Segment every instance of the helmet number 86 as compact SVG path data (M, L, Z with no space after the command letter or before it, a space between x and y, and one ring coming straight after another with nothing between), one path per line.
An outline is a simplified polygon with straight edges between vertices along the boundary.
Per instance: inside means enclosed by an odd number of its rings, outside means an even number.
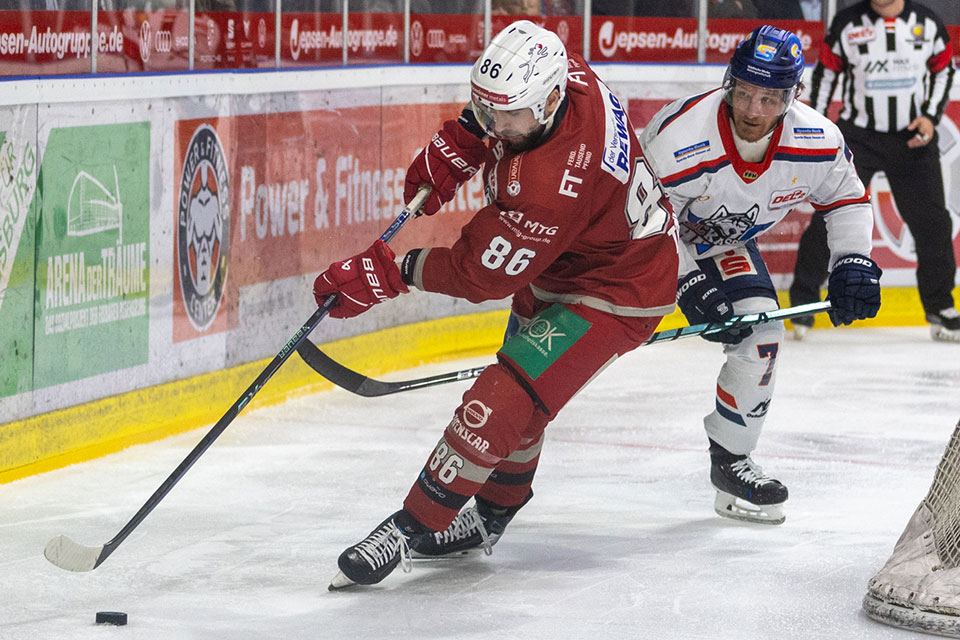
M527 268L531 259L536 255L535 251L522 247L513 252L511 243L501 236L497 236L491 240L488 247L481 256L481 263L489 269L496 270L506 263L504 270L505 274L512 276L517 275Z
M480 72L483 74L488 74L492 78L496 78L499 76L501 69L501 64L497 63L492 63L491 59L485 59L480 68Z

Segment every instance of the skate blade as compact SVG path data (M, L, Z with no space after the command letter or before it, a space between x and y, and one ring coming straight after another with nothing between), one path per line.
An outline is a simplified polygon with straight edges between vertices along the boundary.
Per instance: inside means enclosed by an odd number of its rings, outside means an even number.
M931 332L931 336L934 341L943 342L949 342L960 343L960 332L952 331L940 325L930 325Z
M328 591L336 591L348 588L356 585L357 583L348 578L342 571L338 571L338 572L331 581L328 587Z
M727 493L717 490L714 507L716 513L723 517L753 523L772 525L782 524L785 520L785 515L782 508L783 503L767 505L756 505Z
M481 547L473 548L449 553L441 555L430 555L421 553L411 549L411 559L418 561L435 561L454 560L482 555L486 555Z

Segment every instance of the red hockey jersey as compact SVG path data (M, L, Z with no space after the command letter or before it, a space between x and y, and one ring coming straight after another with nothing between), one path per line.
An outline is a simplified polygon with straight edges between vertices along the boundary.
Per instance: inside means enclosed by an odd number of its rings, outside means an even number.
M412 274L414 285L423 290L448 294L475 302L506 297L528 286L539 300L585 305L620 316L663 316L674 309L678 267L676 225L672 210L642 153L624 106L578 55L569 56L565 113L548 138L535 148L515 154L502 141L492 140L488 146L483 175L486 206L475 214L452 247L423 249Z

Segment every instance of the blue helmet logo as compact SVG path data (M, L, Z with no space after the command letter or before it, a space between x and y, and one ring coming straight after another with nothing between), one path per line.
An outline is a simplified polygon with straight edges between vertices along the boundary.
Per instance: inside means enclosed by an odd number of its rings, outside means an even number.
M786 89L796 86L801 80L804 68L804 61L801 42L794 33L768 25L756 28L735 50L728 68L728 74L734 78L771 89Z

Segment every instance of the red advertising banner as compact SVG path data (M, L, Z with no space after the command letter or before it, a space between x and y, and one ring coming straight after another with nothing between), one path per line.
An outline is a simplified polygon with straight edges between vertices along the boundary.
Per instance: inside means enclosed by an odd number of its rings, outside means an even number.
M90 11L0 11L0 75L7 76L77 74L90 73L91 34ZM116 35L112 44L116 45Z
M484 24L482 15L470 14L411 14L409 51L411 63L472 63L478 58L483 49Z
M281 17L281 67L333 65L341 65L343 60L342 15L329 13L283 13Z
M0 11L0 75L8 76L85 74L90 72L90 11ZM127 9L122 11L98 11L98 48L97 71L101 73L126 73L142 71L179 71L189 69L189 12L170 10L147 12ZM250 68L269 68L275 66L274 13L211 12L196 14L196 42L194 68L200 70Z
M343 61L343 18L341 13L284 13L281 17L281 67L329 65L341 65ZM398 64L403 62L403 15L394 13L362 13L349 15L347 35L347 54L348 64Z
M591 60L595 62L654 62L695 63L697 58L697 20L692 18L616 17L595 17L591 22ZM762 22L752 20L717 19L709 21L706 48L706 61L712 63L728 63L735 46ZM824 32L822 23L802 21L772 21L776 26L790 30L797 34L803 45L805 60L809 65L816 62Z
M403 208L404 175L410 162L444 120L457 116L462 104L425 104L360 107L318 111L262 114L219 119L179 121L176 126L174 212L177 232L174 241L174 341L180 341L236 327L236 304L239 288L318 271L371 245ZM449 245L457 237L459 229L482 204L482 187L477 177L462 186L456 198L436 215L411 221L391 245L398 254L417 246Z
M275 15L270 12L240 12L218 11L195 14L195 32L196 40L194 66L195 70L252 68L271 68L275 66Z
M173 305L173 341L178 342L236 327L237 297L236 283L229 280L232 253L231 194L231 170L226 149L236 126L231 118L209 120L177 121L174 130L174 175L177 182L174 190Z
M107 52L98 56L98 73L117 73L141 71L183 71L189 69L189 11L169 10L147 12L129 9L121 11L98 11L98 25L101 31L107 26L112 33L116 29L123 37L123 45L119 50Z
M347 50L348 64L395 64L403 62L403 36L404 30L403 15L398 13L350 13L348 17Z

